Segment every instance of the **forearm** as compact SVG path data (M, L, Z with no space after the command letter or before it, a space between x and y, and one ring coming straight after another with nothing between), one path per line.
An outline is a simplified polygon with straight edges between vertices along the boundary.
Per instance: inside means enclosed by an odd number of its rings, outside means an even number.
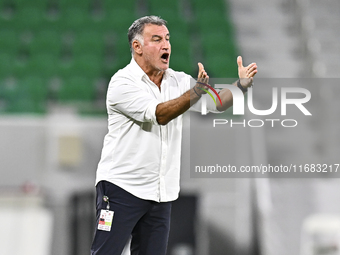
M221 97L222 105L220 103L218 99L216 102L216 109L219 111L224 111L226 110L233 105L233 96L230 90L226 88L223 88L219 93L220 99ZM232 84L232 85L237 87L237 81Z
M194 104L200 99L200 96L195 93L193 89L190 89L181 96L175 99L162 103L158 104L156 108L156 116L157 122L161 125L165 125L173 119L184 113L186 111Z

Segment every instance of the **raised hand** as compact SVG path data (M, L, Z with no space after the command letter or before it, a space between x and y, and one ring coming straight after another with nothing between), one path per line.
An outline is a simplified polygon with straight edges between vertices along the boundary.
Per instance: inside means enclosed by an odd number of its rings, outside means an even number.
M257 72L257 67L256 63L252 63L245 67L243 66L242 57L240 56L239 55L237 59L238 69L238 73L240 80L241 85L245 88L247 88L251 86L253 82L253 78Z
M198 76L198 81L204 83L208 83L209 81L209 77L206 72L202 63L199 62L198 65L199 69Z
M198 65L199 69L197 83L195 87L198 89L196 90L195 88L195 92L200 95L203 94L207 93L201 89L207 89L207 87L203 84L208 84L209 80L209 77L204 68L203 64L199 62Z

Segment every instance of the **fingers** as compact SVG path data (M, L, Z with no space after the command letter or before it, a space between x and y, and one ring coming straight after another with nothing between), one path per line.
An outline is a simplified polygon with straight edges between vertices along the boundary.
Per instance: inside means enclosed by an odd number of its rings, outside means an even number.
M257 67L256 63L253 63L249 65L246 68L246 76L249 77L254 77L257 72Z
M204 68L203 64L199 62L198 65L199 69L198 78L200 82L204 83L208 83L209 77Z
M204 68L204 67L202 63L198 62L199 72L205 69Z
M202 78L203 76L204 68L203 64L199 62L198 64L199 70L198 74L198 78Z
M253 70L255 71L250 72L248 76L249 77L251 78L254 77L257 72L257 70Z

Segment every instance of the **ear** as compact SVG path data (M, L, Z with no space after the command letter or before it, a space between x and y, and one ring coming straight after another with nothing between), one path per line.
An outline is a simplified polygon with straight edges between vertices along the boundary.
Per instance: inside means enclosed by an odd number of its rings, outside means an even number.
M135 53L139 55L142 54L142 47L141 43L137 40L134 40L132 43L132 47Z

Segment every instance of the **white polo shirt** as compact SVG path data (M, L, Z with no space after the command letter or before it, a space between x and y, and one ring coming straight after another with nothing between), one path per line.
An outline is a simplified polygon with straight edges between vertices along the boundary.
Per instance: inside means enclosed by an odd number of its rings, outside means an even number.
M137 197L142 199L160 202L172 201L178 198L179 190L182 126L182 114L163 126L157 123L155 112L157 104L177 98L190 89L190 83L194 86L195 80L190 76L182 72L176 72L171 69L166 70L161 83L161 90L154 84L136 62L133 58L126 67L120 70L112 77L107 91L108 133L105 137L100 161L97 168L96 183L103 180L111 182ZM200 100L190 110L201 111ZM216 110L215 105L207 103L207 110Z

